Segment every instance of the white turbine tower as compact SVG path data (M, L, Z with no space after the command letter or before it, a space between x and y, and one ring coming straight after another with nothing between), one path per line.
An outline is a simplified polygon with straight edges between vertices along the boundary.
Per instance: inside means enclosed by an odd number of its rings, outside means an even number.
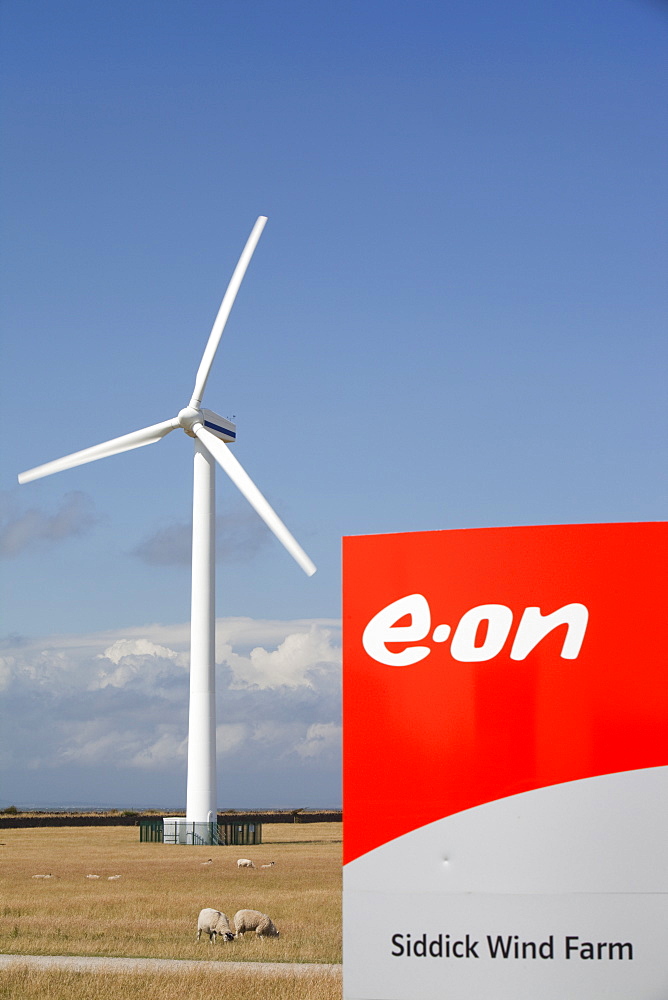
M227 447L236 437L235 425L217 414L201 407L205 387L223 331L245 273L267 219L260 215L254 226L232 276L214 323L196 377L190 403L173 418L107 441L21 473L18 478L21 484L80 465L156 442L180 426L194 440L190 684L186 824L196 824L201 831L199 841L209 842L217 816L216 792L215 651L215 461L219 464L255 510L309 577L317 569Z

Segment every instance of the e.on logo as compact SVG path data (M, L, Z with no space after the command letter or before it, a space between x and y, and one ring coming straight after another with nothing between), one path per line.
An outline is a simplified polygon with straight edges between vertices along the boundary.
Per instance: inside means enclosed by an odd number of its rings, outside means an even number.
M428 601L421 593L406 595L386 606L371 619L364 630L362 639L364 648L368 655L380 663L392 666L409 666L422 660L432 652L430 645L410 645L401 652L392 652L387 644L407 644L420 642L430 635L434 643L445 643L450 637L452 630L449 624L438 624L432 631L431 610ZM484 604L467 611L461 618L454 631L450 645L450 653L455 660L463 662L477 662L490 660L501 652L510 634L513 623L513 612L509 607L499 604ZM588 610L582 603L570 603L544 616L539 607L527 607L522 613L510 652L510 659L523 660L553 630L564 624L567 628L560 654L565 659L577 659L583 642L588 621ZM410 615L410 625L398 625L399 620Z

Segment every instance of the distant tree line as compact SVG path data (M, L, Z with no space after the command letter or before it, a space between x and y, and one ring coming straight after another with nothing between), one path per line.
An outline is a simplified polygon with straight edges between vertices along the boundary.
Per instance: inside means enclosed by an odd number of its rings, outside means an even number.
M76 826L131 826L138 825L142 819L155 819L163 815L174 815L174 812L151 811L146 813L132 810L116 810L89 812L70 811L59 813L35 811L21 812L13 805L0 811L0 829L5 828ZM235 822L284 823L342 822L342 812L335 810L316 811L303 809L289 810L226 811L218 814L218 822L222 824Z

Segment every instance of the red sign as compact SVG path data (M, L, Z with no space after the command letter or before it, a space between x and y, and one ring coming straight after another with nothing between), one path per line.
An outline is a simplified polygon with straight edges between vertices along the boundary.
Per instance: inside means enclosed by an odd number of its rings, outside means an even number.
M665 522L475 529L344 538L344 768L345 862L351 861L386 842L443 817L515 794L572 780L668 764L668 685L666 673Z

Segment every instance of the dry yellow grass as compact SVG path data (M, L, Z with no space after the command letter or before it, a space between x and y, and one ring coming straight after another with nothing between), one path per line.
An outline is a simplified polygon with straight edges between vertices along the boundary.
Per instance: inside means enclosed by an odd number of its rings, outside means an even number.
M0 852L0 952L12 954L110 956L247 961L338 963L341 959L341 889L340 824L266 824L263 844L252 847L192 847L139 843L138 827L107 827L4 830ZM223 911L231 918L242 907L269 913L281 932L280 939L256 940L252 934L228 944L195 943L198 910L210 906ZM250 857L257 865L274 860L275 868L237 869L237 857ZM33 879L33 874L52 874L51 879ZM99 879L86 879L87 874L101 875ZM109 876L118 874L122 878L109 882ZM201 864L212 857L211 865Z
M201 1000L247 1000L252 997L256 1000L341 1000L341 981L330 976L316 974L296 977L278 977L250 972L213 973L204 969L193 972L135 973L79 972L51 970L37 970L26 967L18 967L0 973L0 997L10 1000L134 1000L138 997L147 1000Z

